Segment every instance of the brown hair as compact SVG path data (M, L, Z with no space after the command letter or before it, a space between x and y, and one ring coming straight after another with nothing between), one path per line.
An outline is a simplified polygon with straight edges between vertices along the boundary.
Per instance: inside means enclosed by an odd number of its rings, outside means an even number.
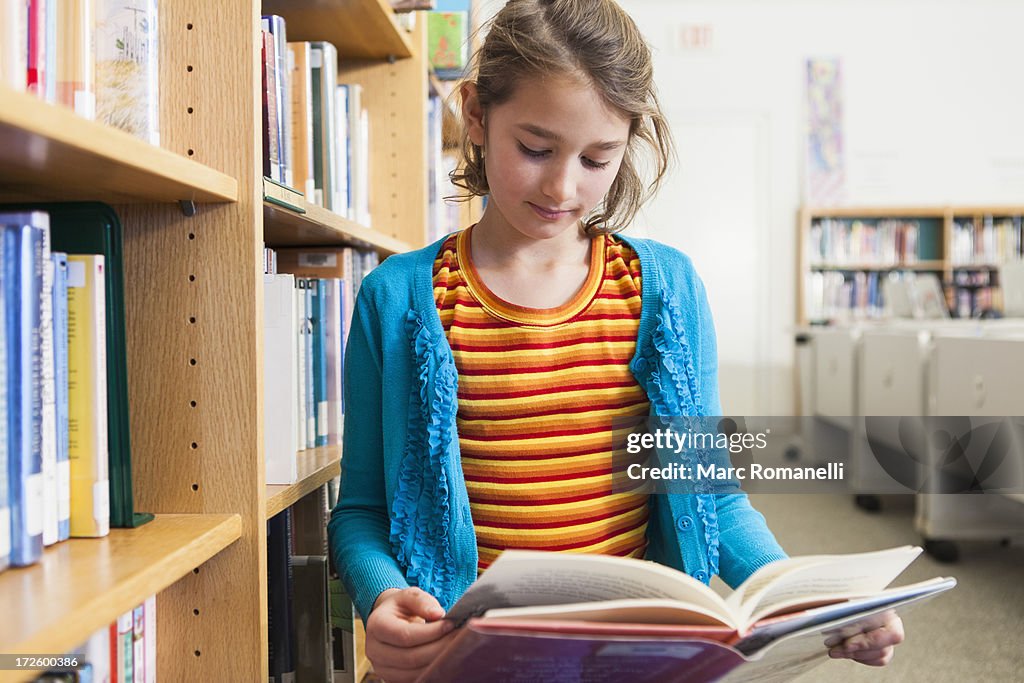
M672 138L656 97L650 49L632 19L612 0L510 0L491 20L487 37L472 59L467 80L475 82L482 111L510 100L517 85L526 78L565 75L580 78L594 86L609 105L622 112L630 121L629 139L620 169L602 203L584 223L587 233L615 232L626 227L644 202L656 191L667 170L672 153ZM460 139L461 158L459 168L451 174L452 182L472 195L487 195L489 190L481 147L473 144L464 125ZM646 186L641 176L638 141L643 141L653 154L654 180Z

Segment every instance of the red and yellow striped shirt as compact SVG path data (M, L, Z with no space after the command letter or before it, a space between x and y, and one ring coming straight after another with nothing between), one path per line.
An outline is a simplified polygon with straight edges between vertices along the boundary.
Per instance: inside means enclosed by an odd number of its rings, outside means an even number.
M627 366L634 354L641 311L640 260L629 246L612 237L598 236L592 241L590 270L586 282L568 303L553 309L532 309L505 302L487 288L473 267L469 248L472 228L449 237L434 263L434 298L458 369L458 428L461 458L478 545L481 572L505 549L513 548L586 552L642 557L646 548L648 496L623 480L628 460L622 437L613 442L612 418L648 415L649 402Z

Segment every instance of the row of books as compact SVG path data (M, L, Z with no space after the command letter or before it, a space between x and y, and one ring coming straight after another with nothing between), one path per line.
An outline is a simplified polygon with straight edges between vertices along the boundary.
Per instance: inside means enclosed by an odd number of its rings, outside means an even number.
M144 603L125 613L108 626L98 630L84 643L63 657L57 658L65 665L48 672L36 679L36 683L155 683L157 672L157 617L156 596L150 596Z
M337 482L332 482L310 494L312 505L296 505L272 517L267 524L268 618L270 680L279 683L290 681L330 681L334 683L356 683L354 615L350 598L345 594L329 558L326 530L330 510L336 502Z
M26 204L0 209L2 232L0 319L4 322L0 336L0 371L5 389L0 401L0 567L33 565L41 556L43 547L70 537L103 537L111 527L138 527L153 516L134 512L131 479L121 233L118 217L109 206L96 203Z
M4 236L1 243L3 331L0 337L0 356L5 388L0 400L0 474L3 478L0 501L0 568L31 565L40 559L43 547L71 537L99 537L109 533L105 299L104 256L51 251L50 217L46 212L0 213Z
M369 117L362 103L362 85L338 83L338 51L330 42L288 42L285 20L278 15L262 16L263 170L266 177L303 193L307 200L366 226L371 224L369 200Z
M880 282L881 274L877 271L866 272L862 271L813 272L808 276L805 303L806 315L810 321L847 321L880 318L884 312L884 304Z
M342 379L345 344L351 321L356 293L364 275L376 265L376 252L362 252L349 248L281 249L271 261L283 272L267 272L264 276L264 397L266 482L270 484L293 484L298 477L296 451L340 443L344 412Z
M973 219L958 219L953 221L952 248L952 262L954 266L987 265L994 265L1024 258L1024 223L1021 216L995 218L991 216L986 216L978 222Z
M159 144L158 16L156 0L8 0L3 3L0 25L0 82L18 91L28 91L49 102L65 105L80 115L124 130L154 144Z
M941 254L938 224L925 224L917 220L873 220L824 218L815 220L811 225L809 239L809 256L811 264L837 265L850 264L893 266L917 263L918 261L939 259Z

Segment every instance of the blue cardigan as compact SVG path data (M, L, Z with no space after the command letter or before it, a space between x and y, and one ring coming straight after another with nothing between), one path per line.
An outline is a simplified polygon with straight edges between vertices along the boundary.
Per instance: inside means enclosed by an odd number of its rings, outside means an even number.
M345 419L340 498L329 522L330 548L337 570L359 613L366 619L377 596L386 589L418 586L436 597L447 610L477 577L477 543L462 471L456 426L457 370L433 299L432 270L441 242L416 251L390 257L364 279L357 299L345 357ZM670 247L648 240L622 237L639 255L642 275L642 313L631 371L648 395L653 416L720 415L715 334L704 288L688 257ZM685 571L706 584L716 572L733 587L766 563L786 557L758 511L752 509L744 493L651 495L646 558Z

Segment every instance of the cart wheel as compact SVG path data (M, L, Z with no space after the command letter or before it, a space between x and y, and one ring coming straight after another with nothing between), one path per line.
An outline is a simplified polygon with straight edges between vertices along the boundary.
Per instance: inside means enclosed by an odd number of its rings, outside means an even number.
M957 561L959 552L957 544L953 541L928 539L924 539L924 550L937 561L947 563L952 563Z
M862 494L855 495L854 500L856 506L861 509L868 512L879 512L881 508L881 501L879 495Z

